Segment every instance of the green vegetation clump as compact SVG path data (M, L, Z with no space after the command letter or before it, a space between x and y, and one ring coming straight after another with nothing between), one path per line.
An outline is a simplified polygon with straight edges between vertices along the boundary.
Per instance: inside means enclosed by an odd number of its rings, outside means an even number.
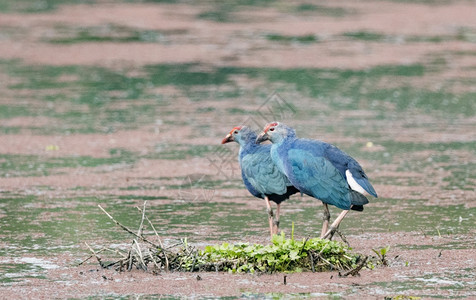
M350 248L342 243L318 238L311 238L299 240L285 238L284 231L279 235L273 235L272 243L267 245L243 243L231 244L225 242L219 245L207 246L202 250L189 251L185 242L182 252L177 253L175 259L180 261L181 271L225 271L235 273L256 273L293 272L310 271L349 270L354 268L360 259L360 256L352 253Z
M171 247L164 247L159 235L145 213L147 201L144 201L143 209L137 207L142 214L142 218L137 233L120 223L99 205L100 209L117 225L135 237L129 249L116 249L103 247L100 251L108 250L109 253L122 253L121 258L104 259L86 243L93 255L80 263L82 264L94 255L102 268L113 268L118 271L132 270L134 268L146 271L151 271L156 274L163 271L186 272L206 272L255 273L294 272L308 271L319 272L319 271L338 270L341 276L355 275L365 266L373 266L367 263L369 257L352 253L350 248L343 243L319 238L294 239L294 226L292 227L291 238L287 239L284 233L272 237L271 243L266 245L243 243L231 244L226 242L219 245L207 246L203 249L198 249L188 243L186 239L182 240L180 245L175 245ZM155 233L157 242L152 241L152 237L143 235L146 221ZM142 243L148 244L143 248Z

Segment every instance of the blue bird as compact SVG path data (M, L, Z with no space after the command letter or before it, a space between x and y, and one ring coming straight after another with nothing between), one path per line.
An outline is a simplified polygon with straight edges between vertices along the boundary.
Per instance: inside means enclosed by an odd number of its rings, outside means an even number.
M297 137L294 129L280 122L273 122L266 125L263 132L256 139L257 144L269 139L273 143L271 149L271 158L281 172L286 175L290 182L301 192L322 201L324 206L324 222L320 238L332 238L340 223L350 209L362 212L364 205L369 202L366 196L370 195L377 197L376 193L363 169L355 159L333 145L318 140L302 139ZM328 230L330 216L328 206L330 204L344 210L336 219Z
M247 126L239 126L233 128L227 136L222 140L222 144L234 141L240 145L239 156L238 156L243 182L250 193L255 197L265 199L267 208L271 237L276 234L279 228L279 224L280 204L295 193L299 192L289 181L285 175L279 171L273 162L270 155L271 145L261 145L256 143L257 134ZM277 204L276 219L274 217L270 202L271 200Z

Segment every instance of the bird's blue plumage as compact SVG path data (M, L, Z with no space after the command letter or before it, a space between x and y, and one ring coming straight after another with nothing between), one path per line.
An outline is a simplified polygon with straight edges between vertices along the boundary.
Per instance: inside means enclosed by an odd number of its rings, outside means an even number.
M358 162L343 151L332 145L318 140L300 139L296 137L294 130L282 124L279 125L284 127L281 135L277 134L273 135L271 154L272 159L278 167L288 178L292 184L302 192L306 194L319 199L325 203L333 205L346 210L350 209L353 204L357 210L363 209L363 205L368 203L367 197L358 192L351 189L347 178L346 171L350 172L353 178L365 191L376 197L378 196Z
M256 197L261 198L268 196L269 200L273 201L279 204L290 196L298 191L290 182L284 174L280 172L273 162L270 155L271 145L259 145L255 143L257 134L249 128L244 125L239 132L234 137L236 141L240 144L239 159L243 181L246 187L251 194Z
M347 181L346 170L348 170L351 172L352 176L357 182L359 185L363 187L366 192L375 197L377 197L377 194L373 187L370 183L366 174L363 169L357 161L349 155L336 147L330 144L319 142L325 145L322 146L325 148L324 155L339 171L344 177Z

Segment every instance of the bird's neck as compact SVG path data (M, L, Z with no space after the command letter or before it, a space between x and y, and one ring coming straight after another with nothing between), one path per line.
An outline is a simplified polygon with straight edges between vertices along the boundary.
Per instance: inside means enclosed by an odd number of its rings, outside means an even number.
M292 136L290 136L284 137L276 142L274 144L278 146L279 147L286 146L291 144L298 138L294 135Z
M280 154L282 151L283 144L282 142L280 143L273 143L271 147L270 154L272 160L278 168L281 173L285 174L284 166L284 162Z
M240 151L243 151L248 152L252 149L259 146L259 145L254 142L254 140L252 141L248 141L241 143L240 144Z
M239 157L240 161L241 160L243 156L254 151L252 150L259 145L258 145L253 142L249 142L251 143L245 143L241 144L240 142Z

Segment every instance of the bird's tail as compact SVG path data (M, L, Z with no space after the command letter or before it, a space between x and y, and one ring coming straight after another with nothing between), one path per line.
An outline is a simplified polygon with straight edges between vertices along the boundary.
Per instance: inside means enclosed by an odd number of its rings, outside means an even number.
M359 211L363 211L363 205L369 203L368 199L363 195L358 192L352 190L350 191L351 203L351 209L354 210Z

